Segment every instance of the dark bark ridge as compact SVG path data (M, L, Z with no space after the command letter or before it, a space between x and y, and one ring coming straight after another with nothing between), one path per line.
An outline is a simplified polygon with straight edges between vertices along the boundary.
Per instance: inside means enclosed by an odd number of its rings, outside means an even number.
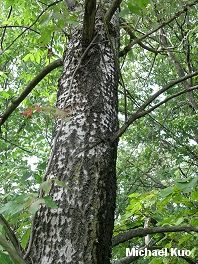
M94 35L95 25L96 6L96 0L85 0L85 8L83 24L83 30L82 39L83 45L87 46L92 40Z

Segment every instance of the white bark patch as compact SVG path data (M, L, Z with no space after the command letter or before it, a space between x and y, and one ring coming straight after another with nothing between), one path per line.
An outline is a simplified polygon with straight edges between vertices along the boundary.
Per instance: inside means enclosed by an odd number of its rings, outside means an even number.
M41 264L52 263L53 259L49 257L45 256L44 256L41 261ZM47 247L46 248L47 250ZM50 248L49 249L50 251Z
M57 161L57 163L58 167L57 165L58 169L62 169L64 166L64 158L62 162L60 159Z
M75 250L73 248L72 244L70 240L66 239L65 242L66 245L61 248L60 251L60 255L66 255L66 262L68 262L72 261L72 256L75 252Z
M53 194L53 200L58 201L56 200L61 200L62 198L62 194L64 193L63 188L60 188L59 186L59 192ZM59 207L59 209L60 209L60 208Z
M95 135L96 133L95 129L94 131L93 129L90 133L90 135Z

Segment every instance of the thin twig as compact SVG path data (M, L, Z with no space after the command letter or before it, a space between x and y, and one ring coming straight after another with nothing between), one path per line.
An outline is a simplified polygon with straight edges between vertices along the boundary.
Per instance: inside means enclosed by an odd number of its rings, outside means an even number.
M138 38L132 30L129 24L125 21L124 20L123 18L122 20L121 27L123 28L130 37L130 42L135 39L135 40L138 39ZM138 45L142 47L142 48L154 53L157 55L159 52L159 51L152 48L148 46L147 46L139 40L137 43L138 44L140 44Z
M12 113L27 96L42 79L49 73L53 70L63 65L63 63L61 59L59 59L44 67L39 74L31 81L30 82L26 87L18 98L13 101L11 105L0 118L0 127L1 127Z
M1 139L10 144L26 152L30 154L33 154L32 151L30 151L26 149L25 149L22 147L16 144L1 136L0 135L0 139Z
M122 1L123 0L113 0L111 4L111 5L107 11L105 15L105 22L108 24L110 21L115 12L119 7Z
M2 36L1 41L1 48L3 51L3 41L5 36L6 30L6 29L8 26L9 25L5 25ZM10 18L12 11L12 6L10 6L10 10L8 15L7 20Z
M21 247L19 242L17 238L14 233L10 227L8 223L2 214L0 214L0 223L5 229L6 233L8 236L15 249L20 256L22 255L22 251L23 251L22 247Z
M180 78L173 81L168 84L161 89L150 97L146 102L141 105L138 109L129 119L111 138L111 141L113 141L120 137L133 122L138 119L144 116L152 111L169 100L173 98L182 94L183 93L188 92L191 90L197 89L197 86L192 87L184 90L167 98L158 104L145 111L144 110L147 106L151 104L156 98L164 92L171 88L171 87L192 77L198 75L198 71L192 73Z
M16 261L16 263L21 264L26 264L26 263L18 253L10 244L1 234L0 236L0 244L9 254L12 259Z
M0 26L0 28L5 28L3 29L10 28L22 28L29 29L29 30L34 32L38 34L40 34L40 32L28 27L29 26L22 26L10 25L6 25L4 26ZM3 50L2 46L1 47Z
M152 30L146 34L141 37L136 39L129 44L120 52L119 57L123 57L125 55L131 50L132 46L133 46L141 41L151 35L157 31L161 28L167 25L177 18L182 14L185 12L186 12L187 8L190 7L195 6L193 5L197 4L198 0L194 1L194 2L190 4L186 4L183 9L184 10L182 10L178 12L174 15L168 20L162 23L156 28Z
M41 16L51 7L59 3L60 2L62 2L62 0L60 0L55 2L54 2L46 7L38 16L34 22L29 26L21 33L4 49L0 54L2 54L6 52L16 41L17 40L28 30L37 23Z

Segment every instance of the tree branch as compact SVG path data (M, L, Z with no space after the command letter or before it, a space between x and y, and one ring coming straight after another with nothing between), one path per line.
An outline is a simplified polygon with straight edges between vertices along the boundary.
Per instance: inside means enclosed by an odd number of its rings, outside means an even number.
M85 9L83 21L83 26L82 41L83 45L88 46L92 40L94 35L95 23L96 5L96 0L85 0Z
M51 7L59 3L60 2L62 2L62 0L57 0L59 1L53 2L53 3L48 5L38 16L34 22L29 26L25 28L25 30L21 33L7 46L0 54L5 53L5 51L6 51L13 45L15 41L21 37L25 32L31 28L32 28L33 25L35 25L42 15Z
M0 237L0 244L9 254L11 258L19 264L26 264L26 263L20 256L17 252L6 240L1 234Z
M134 230L130 230L124 233L118 235L112 238L112 245L113 247L119 244L127 241L136 237L143 237L149 234L163 233L170 232L198 232L198 226L161 226L163 227L158 227L142 228L138 228Z
M0 26L0 28L6 29L7 28L22 28L29 29L29 30L34 32L40 35L40 32L37 31L33 29L28 27L29 26L24 26L10 25L6 25L4 26Z
M0 214L0 223L5 229L6 233L8 236L16 251L19 255L22 255L22 249L23 251L22 247L21 247L19 242L9 225L5 218L4 218L2 214Z
M115 12L119 7L122 1L123 0L113 0L111 5L107 11L105 15L105 21L107 25L110 21Z
M169 89L173 86L184 81L185 80L186 80L194 76L198 75L198 71L197 71L190 73L175 80L171 82L165 86L157 92L154 94L141 106L140 107L138 111L140 111L144 109L153 101L160 95ZM185 90L187 90L186 88Z
M111 138L111 140L112 142L121 136L132 123L136 120L144 116L152 111L158 107L174 97L178 96L183 93L187 92L194 89L197 89L197 86L192 87L188 89L186 89L182 91L167 98L158 104L154 106L148 110L146 111L142 111L150 104L160 95L176 84L177 84L184 81L185 80L194 76L198 75L198 71L195 72L191 73L186 75L171 82L165 86L157 92L150 97L145 103L138 108L138 109L129 119Z
M5 25L2 36L1 41L1 48L3 51L3 41L5 36L6 30L8 26L6 25ZM10 18L12 11L12 6L10 6L10 10L8 15L7 20Z
M160 106L170 100L181 95L182 94L187 93L196 89L198 89L198 85L191 87L187 89L185 89L177 93L172 95L173 96L168 97L159 103L155 105L149 109L141 113L144 114L140 117L144 116Z
M157 55L160 52L156 50L148 46L147 46L143 43L138 38L132 31L130 27L127 23L127 22L124 21L124 19L122 19L121 27L123 28L130 37L130 41L134 40L132 39L138 40L137 44L140 44L138 45L142 47L142 48L154 53ZM122 51L119 53L122 54ZM129 51L131 49L130 47ZM122 57L121 55L120 57Z
M0 139L3 140L8 143L12 145L13 146L14 146L30 154L33 154L33 152L26 149L20 146L19 145L12 142L8 140L0 135Z
M181 77L185 75L185 72L181 65L181 64L176 57L172 51L168 47L168 42L165 31L163 28L159 31L161 31L161 37L162 43L166 49L168 55L171 59L179 76ZM188 99L191 104L192 112L192 114L196 114L197 106L195 100L194 95L192 90L189 90L187 94L188 94ZM192 79L191 81L191 85L189 82L185 81L183 83L185 89L187 89L191 87L192 85ZM196 129L194 129L194 132L195 140L198 144L198 130ZM191 72L191 68L189 67L189 72ZM188 67L189 65L189 63L187 63ZM189 45L188 46L189 48Z
M0 127L8 118L12 113L27 96L40 81L49 73L53 70L63 65L63 63L62 59L59 59L55 61L48 65L42 70L41 71L27 86L23 91L19 97L13 101L11 105L0 118Z
M129 44L121 51L120 52L119 57L123 57L124 56L131 50L132 46L138 43L144 39L151 35L155 32L159 30L161 28L167 25L177 18L182 14L185 12L186 12L187 8L195 5L196 3L197 5L198 0L194 1L194 2L190 4L186 4L183 9L184 10L182 10L178 12L168 20L159 25L158 27L152 30L146 34L141 37L136 39Z

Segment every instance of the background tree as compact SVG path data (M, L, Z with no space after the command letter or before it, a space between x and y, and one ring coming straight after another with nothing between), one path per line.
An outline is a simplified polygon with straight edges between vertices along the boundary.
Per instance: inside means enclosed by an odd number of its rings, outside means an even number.
M1 24L1 142L1 181L0 256L1 263L94 263L130 263L134 261L141 263L197 263L196 241L197 237L197 145L197 63L197 27L196 23L197 1L193 1L187 4L182 1L163 2L142 0L130 1L84 1L49 2L44 1L14 2L8 0L1 4L2 13ZM146 246L151 249L167 247L185 248L191 250L191 255L177 258L170 257L152 258L126 256L125 248L130 247L142 248ZM120 138L117 162L117 194L113 243L113 255L110 261L111 243L115 205L115 167L117 142ZM117 91L119 102L119 130L117 120ZM50 150L50 155L46 171L45 168ZM58 93L56 86L59 78ZM117 13L120 4L121 12ZM33 167L33 156L36 163ZM63 74L60 68L63 64Z

